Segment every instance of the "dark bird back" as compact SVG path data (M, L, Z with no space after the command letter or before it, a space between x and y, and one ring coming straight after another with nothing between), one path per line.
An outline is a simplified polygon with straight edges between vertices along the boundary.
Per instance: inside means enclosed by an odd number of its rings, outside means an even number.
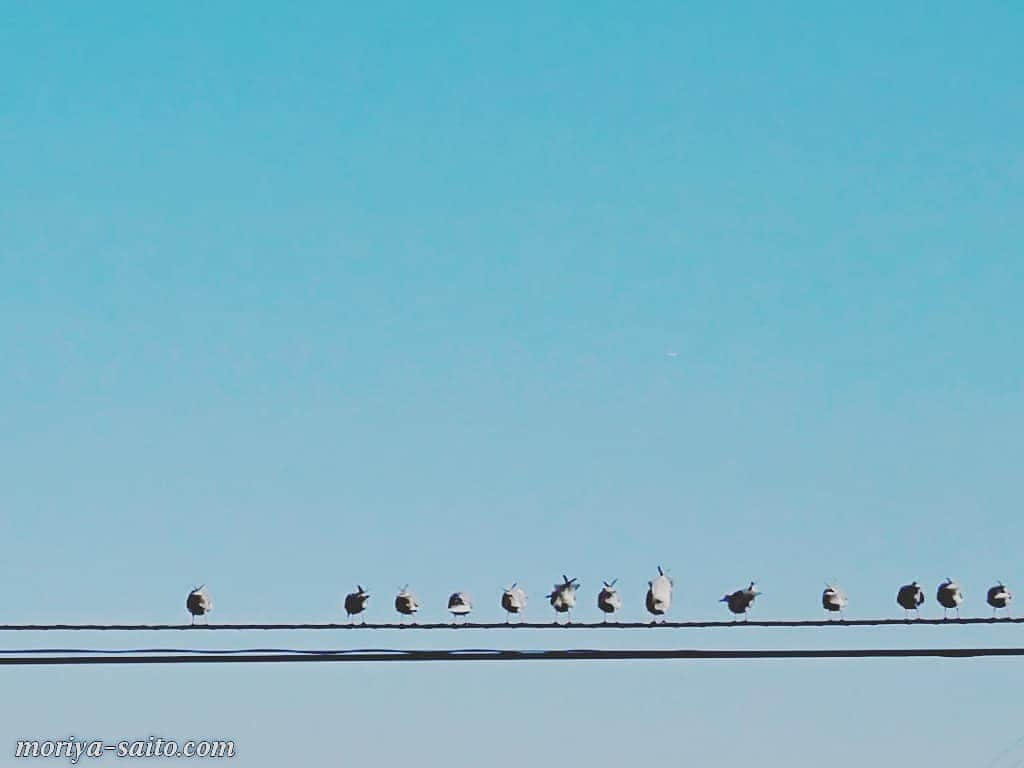
M366 602L371 596L360 586L358 586L358 591L347 595L344 604L345 610L348 615L356 615L361 613L365 610Z
M751 582L748 588L735 591L723 597L720 601L726 603L730 611L735 614L745 614L756 597L760 593L754 589L754 582Z
M203 616L211 611L213 606L212 600L209 595L205 590L205 584L191 591L187 596L186 605L188 612L192 615L193 619L198 616Z
M906 610L917 610L923 603L925 599L923 591L916 581L910 584L904 585L899 589L897 596L897 601L898 605Z
M987 601L990 606L994 608L1006 608L1012 599L1012 595L1002 582L990 588L987 593Z

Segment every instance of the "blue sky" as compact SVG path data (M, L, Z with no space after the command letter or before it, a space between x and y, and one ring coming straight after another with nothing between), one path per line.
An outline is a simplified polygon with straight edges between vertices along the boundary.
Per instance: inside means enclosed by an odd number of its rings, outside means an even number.
M895 587L914 578L928 585L927 615L935 615L934 584L949 575L965 583L968 614L984 614L983 590L997 578L1024 589L1020 504L1022 211L1024 200L1022 11L1008 3L813 8L798 3L709 9L531 4L511 10L393 4L370 8L227 3L215 7L11 7L0 33L0 517L5 622L182 620L185 591L206 581L220 621L337 620L343 595L359 581L373 592L370 618L389 619L392 594L408 581L436 620L451 590L469 590L481 618L497 618L500 588L517 579L532 594L530 617L548 616L542 596L563 571L583 581L581 615L591 615L600 580L619 577L632 619L658 563L670 568L678 587L673 617L720 617L722 593L758 578L761 617L817 617L822 582L835 577L851 593L851 616L895 615ZM983 765L1021 736L1014 712L1023 675L1015 661L794 663L52 670L7 670L0 736L236 737L244 765L440 762L455 764L651 760L723 765L860 765L879 756L935 766ZM751 632L273 637L298 644L683 647L1020 644L1017 628ZM164 638L105 636L74 641L152 645ZM216 637L203 643L267 644L267 637Z

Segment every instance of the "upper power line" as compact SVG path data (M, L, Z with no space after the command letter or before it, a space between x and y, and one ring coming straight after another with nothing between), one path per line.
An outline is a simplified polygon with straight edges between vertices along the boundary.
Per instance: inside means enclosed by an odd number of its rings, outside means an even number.
M804 627L931 626L1013 624L1024 623L1024 618L1004 617L980 618L918 619L903 618L816 620L785 620L712 621L612 622L573 622L569 623L541 622L379 623L235 623L213 624L115 624L90 623L8 624L0 625L0 631L180 631L191 630L214 631L288 630L494 630L560 629L579 630L620 629L748 628L767 627L795 628Z

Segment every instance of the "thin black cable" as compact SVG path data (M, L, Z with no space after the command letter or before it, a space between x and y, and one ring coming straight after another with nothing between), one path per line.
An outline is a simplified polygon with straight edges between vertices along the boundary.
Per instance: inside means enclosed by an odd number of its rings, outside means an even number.
M163 647L155 648L107 649L101 648L36 648L0 649L0 656L39 655L86 655L91 654L100 655L163 654L193 654L202 655L206 654L223 655L258 654L316 654L377 653L402 653L401 649L371 648L336 649L266 648L211 649L193 648L174 648ZM476 651L487 652L491 649L461 649L457 652Z
M342 651L235 654L214 653L202 654L35 656L0 656L0 666L50 666L136 664L284 663L311 662L374 662L451 661L523 661L566 660L583 661L606 660L716 660L819 659L941 658L958 659L985 657L1024 657L1024 648L917 648L913 649L776 650L606 650L588 649L527 651L495 650L440 651L432 650L348 652Z
M998 617L933 619L928 618L914 619L892 618L884 619L752 620L743 621L718 620L647 622L578 622L566 623L544 622L502 622L458 623L444 622L403 624L399 623L263 623L193 624L12 624L0 625L0 631L195 631L234 630L417 630L506 629L628 629L651 628L660 629L701 628L772 627L824 627L992 625L1024 623L1024 618Z

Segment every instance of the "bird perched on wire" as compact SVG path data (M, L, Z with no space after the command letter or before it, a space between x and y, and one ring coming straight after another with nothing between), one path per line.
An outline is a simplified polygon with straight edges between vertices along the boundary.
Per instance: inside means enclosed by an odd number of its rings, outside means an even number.
M464 592L455 592L449 597L448 604L448 610L452 613L456 620L460 617L466 617L472 610L472 601L468 594Z
M618 579L614 579L610 582L603 582L603 587L598 594L597 603L600 610L606 615L603 619L606 623L608 614L613 614L621 609L622 603L621 597L618 591L615 587Z
M522 588L517 587L517 583L514 583L504 591L501 598L501 606L506 612L506 623L509 622L511 614L520 614L524 611L527 604L527 596L525 592Z
M720 602L725 602L728 608L733 614L744 615L744 620L748 619L746 614L756 597L763 593L755 589L755 582L752 581L746 589L737 590L720 598Z
M555 584L551 593L547 596L552 606L556 612L556 622L558 613L568 613L567 623L571 620L571 610L574 608L576 600L576 591L580 586L577 582L577 578L570 579L563 574L563 582L560 584Z
M1005 609L1009 618L1009 604L1012 600L1013 596L1009 589L1001 582L999 582L987 591L987 601L989 605L993 607L993 617L995 617L999 608Z
M918 582L914 581L912 583L901 586L896 597L897 604L905 610L905 617L912 609L919 617L919 608L925 600L924 593Z
M201 585L190 592L187 597L186 602L187 611L191 614L191 622L193 626L197 616L204 616L211 612L213 608L213 602L211 596L206 592L205 585Z
M650 582L646 597L646 608L654 617L662 616L667 613L671 606L673 583L672 579L658 566L658 576Z
M841 615L848 603L847 595L838 587L834 585L827 585L822 594L822 605L825 610L829 612L837 612Z
M408 591L408 585L405 585L400 591L395 599L395 609L403 616L412 616L419 610L420 606L416 598L412 593Z
M936 599L944 609L944 618L948 618L948 612L951 608L955 610L956 616L959 620L959 607L964 599L964 595L959 584L948 577L944 582L939 585L936 595Z
M360 614L365 610L366 604L370 597L370 594L366 592L361 585L357 585L357 592L346 595L344 606L348 619L351 621L352 616Z

